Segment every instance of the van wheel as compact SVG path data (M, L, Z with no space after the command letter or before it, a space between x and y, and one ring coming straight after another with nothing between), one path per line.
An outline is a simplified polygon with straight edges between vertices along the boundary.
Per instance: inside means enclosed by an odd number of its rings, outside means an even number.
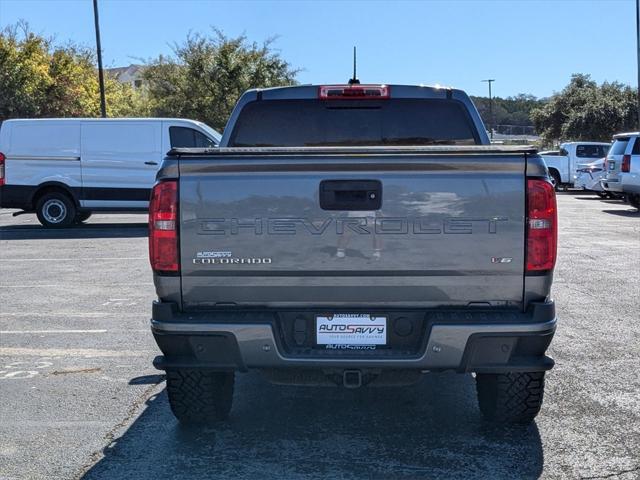
M544 372L517 373L513 372L504 374L476 374L477 395L480 409L486 420L497 423L530 424L535 418L542 407L544 388Z
M75 223L81 224L80 223L84 222L90 218L92 214L92 212L88 212L84 211L86 212L78 212L76 215L75 219Z
M36 206L36 212L38 219L43 226L50 228L62 228L70 226L74 221L76 217L76 208L74 203L66 194L59 192L51 192L45 194L38 199Z
M167 369L166 374L167 389L170 406L173 413L180 422L185 424L208 423L227 419L231 410L234 385L234 372L214 372L206 370L192 369Z

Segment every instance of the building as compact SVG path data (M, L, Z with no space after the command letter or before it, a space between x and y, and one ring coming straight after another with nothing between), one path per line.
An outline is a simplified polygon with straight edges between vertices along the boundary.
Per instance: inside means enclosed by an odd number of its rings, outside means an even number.
M142 75L146 67L142 65L131 64L130 66L124 67L109 68L105 70L107 74L121 83L130 85L134 88L140 88L143 86L144 82Z

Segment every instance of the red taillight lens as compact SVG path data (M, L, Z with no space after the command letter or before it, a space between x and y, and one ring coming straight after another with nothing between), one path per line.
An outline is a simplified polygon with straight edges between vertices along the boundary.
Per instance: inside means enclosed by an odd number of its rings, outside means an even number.
M6 158L4 154L0 151L0 186L6 185L5 184L5 162Z
M151 267L156 273L175 273L179 271L178 232L178 207L177 180L162 181L155 185L152 191L149 213L149 251Z
M630 172L631 162L631 155L623 155L621 166L621 172L626 172L626 173Z
M557 241L557 208L554 187L548 181L539 179L527 179L527 256L526 267L527 271L544 271L553 269L556 261Z
M386 85L357 85L336 85L320 86L318 95L320 100L338 100L361 99L390 99L390 87Z

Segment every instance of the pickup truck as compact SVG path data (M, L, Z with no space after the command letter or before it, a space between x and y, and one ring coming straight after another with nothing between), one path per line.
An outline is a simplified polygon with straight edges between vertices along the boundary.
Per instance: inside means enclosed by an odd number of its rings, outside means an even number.
M592 162L605 157L611 145L610 143L596 142L568 142L560 145L560 150L540 152L548 168L550 176L557 190L565 189L574 185L579 169Z
M409 385L420 380L423 373L448 371L474 374L480 410L490 422L530 423L542 405L545 373L554 363L545 353L556 330L555 306L549 295L556 258L557 229L555 193L545 165L532 147L491 146L479 116L468 96L460 90L416 86L355 84L287 87L248 91L239 99L217 149L172 149L160 168L150 204L150 258L158 300L152 306L151 330L162 353L153 364L166 372L168 397L174 416L185 423L224 420L231 411L235 373L257 370L273 383L355 388L367 385Z

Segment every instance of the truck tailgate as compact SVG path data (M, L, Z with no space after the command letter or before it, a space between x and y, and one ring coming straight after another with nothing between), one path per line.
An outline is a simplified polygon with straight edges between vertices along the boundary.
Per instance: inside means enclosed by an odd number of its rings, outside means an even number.
M261 153L259 148L253 155L226 153L203 158L180 157L180 237L183 307L190 308L220 306L363 306L392 307L482 304L515 305L523 301L524 230L526 152L458 153L454 150L438 152L354 153Z

